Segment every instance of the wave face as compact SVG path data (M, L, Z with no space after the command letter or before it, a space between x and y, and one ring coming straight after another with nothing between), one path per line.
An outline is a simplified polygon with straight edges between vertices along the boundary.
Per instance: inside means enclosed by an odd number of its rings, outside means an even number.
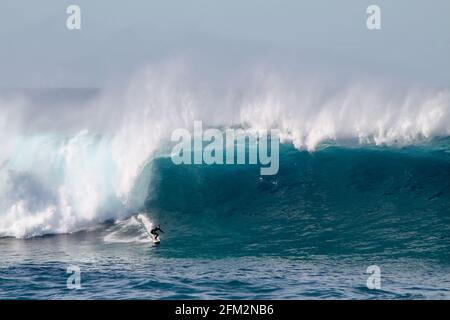
M277 217L289 216L302 222L302 214L311 215L312 208L321 215L336 214L343 219L354 221L356 212L369 218L375 212L396 213L395 219L400 219L399 211L417 220L419 212L411 206L419 206L426 212L424 204L431 204L444 215L447 211L448 152L406 155L401 149L450 136L449 90L443 89L395 86L370 82L347 82L336 87L336 81L299 76L300 72L276 73L267 68L255 67L254 71L230 76L225 80L197 74L184 63L177 61L150 68L135 76L126 86L119 84L83 99L55 99L53 95L7 94L0 97L0 236L29 237L52 233L67 233L91 227L105 220L125 218L142 209L176 212L203 212L217 210L217 215L228 207L229 212L255 214L255 219L270 217L269 231L277 221ZM283 152L280 174L273 178L260 178L253 167L246 167L166 168L161 157L170 150L169 138L172 131L178 128L192 129L195 120L201 120L208 126L224 128L238 126L254 132L274 128L279 129L284 146L294 146ZM172 174L179 170L188 175L185 182ZM352 148L344 149L323 148L330 143ZM232 192L237 184L242 193L235 198ZM256 213L266 208L273 208L260 218ZM358 206L362 207L348 216L344 213ZM176 181L184 189L169 188ZM420 198L410 198L415 192L420 192ZM192 170L199 171L198 176L190 176ZM309 232L314 232L314 217ZM68 96L58 91L57 96ZM245 204L252 203L253 209Z
M281 256L336 254L373 254L445 259L449 262L448 249L448 240L450 236L450 140L444 139L425 146L398 149L367 147L345 148L337 146L329 146L313 153L297 151L292 145L282 145L279 175L261 177L256 166L176 166L168 159L158 159L153 167L154 173L151 196L147 201L147 209L165 225L175 225L176 235L189 242L198 242L190 254L195 254L202 248L212 254L259 254Z

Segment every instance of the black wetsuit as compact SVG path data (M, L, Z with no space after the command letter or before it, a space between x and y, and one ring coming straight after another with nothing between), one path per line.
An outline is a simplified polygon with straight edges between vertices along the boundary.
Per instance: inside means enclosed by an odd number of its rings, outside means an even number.
M159 226L157 227L156 227L152 229L151 229L150 233L153 235L154 235L155 240L158 240L159 235L158 232L159 231L163 232L163 230L161 230Z

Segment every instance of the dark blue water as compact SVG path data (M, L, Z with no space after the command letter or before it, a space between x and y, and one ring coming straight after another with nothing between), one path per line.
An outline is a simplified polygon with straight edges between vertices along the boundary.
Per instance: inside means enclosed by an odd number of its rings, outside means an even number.
M170 159L157 159L145 169L153 175L145 207L141 208L152 221L159 222L165 232L160 246L152 246L146 237L144 227L133 217L121 221L110 221L91 229L68 235L51 235L24 240L9 238L0 238L0 298L70 298L115 299L138 298L161 299L203 298L240 299L307 299L316 298L339 299L369 299L392 298L399 299L450 298L450 151L448 138L419 146L403 148L325 146L313 153L301 152L286 144L281 147L279 175L261 178L258 166L174 166ZM66 287L67 269L72 264L81 269L81 289L71 290ZM381 289L368 289L366 267L376 264L381 270Z

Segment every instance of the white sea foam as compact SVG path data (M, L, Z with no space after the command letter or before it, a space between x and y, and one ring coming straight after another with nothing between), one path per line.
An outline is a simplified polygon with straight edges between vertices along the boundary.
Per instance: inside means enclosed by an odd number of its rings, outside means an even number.
M106 231L107 233L103 240L109 243L146 243L151 242L150 231L152 227L152 224L148 217L143 214L138 214L122 220L117 220L114 225Z
M103 90L100 96L84 105L62 110L42 107L37 111L34 103L21 99L0 100L0 236L28 237L48 233L72 232L111 218L115 219L126 217L140 209L147 195L151 174L142 175L143 169L166 143L174 129L191 127L196 119L212 126L239 126L255 131L277 128L283 140L291 140L296 148L314 151L320 143L329 140L342 141L354 138L362 144L391 145L404 145L438 136L450 136L450 90L419 87L394 87L390 84L348 81L340 86L327 81L310 80L304 76L278 74L267 69L258 69L250 76L239 76L227 82L199 77L183 63L175 62L149 68L136 76L121 90L116 86ZM41 121L34 121L38 116Z

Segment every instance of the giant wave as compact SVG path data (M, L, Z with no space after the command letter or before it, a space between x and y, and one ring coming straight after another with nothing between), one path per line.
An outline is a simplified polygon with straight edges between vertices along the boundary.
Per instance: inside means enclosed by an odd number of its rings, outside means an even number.
M384 184L395 178L383 169L388 168L402 172L398 151L418 145L430 150L450 135L450 91L443 89L416 87L398 87L370 82L348 82L337 87L325 81L313 81L301 76L279 74L270 70L257 68L253 75L220 83L213 79L196 78L195 72L182 63L172 62L149 68L138 74L125 86L113 85L85 101L73 103L64 101L59 104L43 103L20 94L0 96L0 236L29 237L52 233L68 233L83 229L110 219L124 218L144 209L170 208L174 211L185 209L176 207L185 201L173 197L176 192L154 177L161 177L159 164L170 152L169 134L176 128L191 128L195 120L201 120L209 126L222 128L237 126L253 131L276 128L280 131L283 145L309 160L283 163L279 173L290 175L288 185L315 186L317 201L327 188L342 192L343 200L350 185L356 188L365 184L368 189L375 178L386 175ZM410 174L413 184L408 187L403 180L386 189L378 186L374 192L395 194L399 190L424 187L429 190L422 199L442 197L447 200L448 150L444 148L423 158L414 151L400 160L409 163L420 162L420 167L405 171L405 179ZM381 171L361 169L352 173L352 179L339 180L340 167L324 168L331 185L323 186L316 175L305 176L293 174L298 166L322 176L314 167L327 164L322 159L346 167L362 154L356 150L378 149L363 159ZM187 193L193 195L194 208L219 205L226 195L227 189L217 181L214 188L206 184L199 191L182 181L177 188L185 188ZM245 183L246 177L257 183L259 177L253 177L252 167L244 166L244 174L237 176L234 183ZM230 183L227 177L234 169L213 167L225 183ZM281 198L271 199L281 206L291 198L301 201L288 192ZM202 189L218 191L197 203L195 195L206 192ZM247 197L258 198L261 191L256 185L243 193L254 191ZM330 153L329 145L341 146L346 152ZM364 199L349 198L342 201L353 206ZM308 207L308 189L298 189ZM271 183L262 187L270 189L279 182L276 177ZM203 173L192 181L207 180ZM211 168L204 166L195 170L210 172ZM421 178L424 171L432 178ZM384 166L376 162L381 156ZM162 175L170 180L178 178Z

